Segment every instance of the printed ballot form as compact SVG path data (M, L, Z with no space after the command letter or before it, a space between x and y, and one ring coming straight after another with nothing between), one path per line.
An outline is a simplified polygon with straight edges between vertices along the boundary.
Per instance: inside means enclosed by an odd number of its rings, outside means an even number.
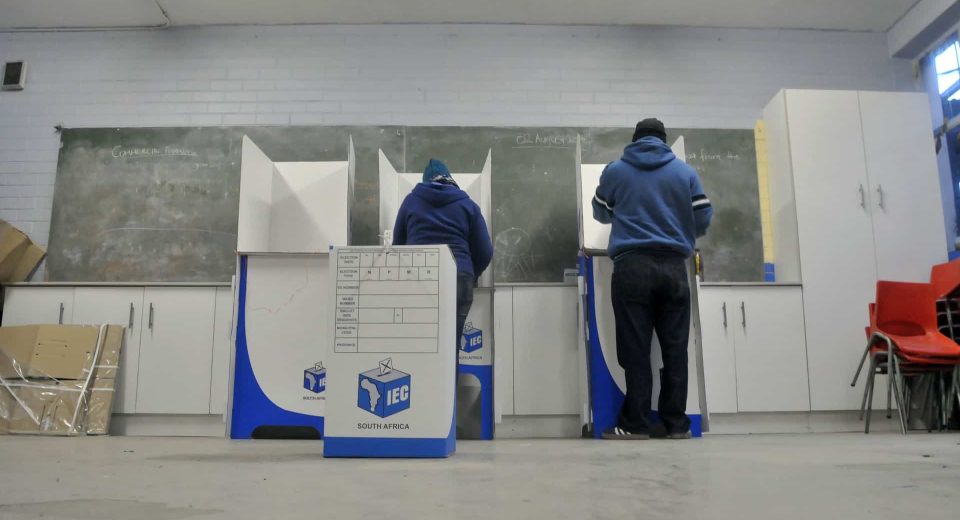
M447 457L455 450L454 406L456 367L456 265L447 246L335 247L331 255L329 320L332 336L327 355L327 392L324 455L330 457Z

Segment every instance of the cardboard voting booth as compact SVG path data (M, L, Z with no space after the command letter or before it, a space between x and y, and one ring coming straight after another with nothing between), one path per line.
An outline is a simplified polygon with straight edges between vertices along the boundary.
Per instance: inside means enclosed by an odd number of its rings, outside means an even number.
M615 320L610 292L614 263L607 255L610 230L610 224L602 224L593 218L592 201L605 164L581 164L579 144L577 154L581 263L580 270L580 291L581 345L585 346L581 358L586 369L581 371L581 386L584 403L581 419L586 429L598 438L603 430L616 425L626 391L625 375L617 360ZM691 431L694 436L700 436L707 426L697 296L697 283L691 269L691 317L688 353L689 386L687 404L687 414L691 420ZM659 373L663 365L659 343L655 336L651 351L651 363L653 375L652 410L657 409L660 386ZM681 136L672 146L675 154L682 161L685 157L684 142Z
M456 267L448 246L338 247L332 251L327 308L326 410L324 457L448 457L455 451L455 414L454 392L457 350L455 346Z
M317 437L323 434L326 393L326 343L329 337L326 318L329 291L329 251L332 246L350 244L349 215L354 175L354 153L351 139L346 161L326 162L272 162L248 137L243 138L238 236L238 269L235 299L237 303L234 365L229 429L231 438L282 436Z
M470 343L459 346L460 369L458 377L457 406L458 438L492 440L494 433L493 366L493 264L480 277L474 292L474 302L467 319L469 325L469 340L465 329L464 339ZM384 153L380 151L379 183L380 187L380 232L393 230L399 208L405 198L422 179L422 173L398 173ZM481 173L451 173L454 180L479 207L492 237L491 186L491 152L488 151Z

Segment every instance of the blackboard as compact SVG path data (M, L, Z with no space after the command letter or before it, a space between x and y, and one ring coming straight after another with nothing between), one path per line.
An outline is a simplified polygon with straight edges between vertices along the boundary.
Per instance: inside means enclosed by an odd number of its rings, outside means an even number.
M713 222L707 236L697 242L703 258L706 281L747 282L763 280L763 255L754 130L706 129L668 129L668 142L673 143L681 134L685 139L686 162L697 170L703 186L715 209ZM621 157L624 145L632 138L632 129L584 129L582 141L582 159L584 163L607 163Z
M561 282L564 269L576 267L577 243L575 159L577 136L582 136L583 162L605 163L618 158L630 137L631 129L570 127L536 128L493 127L310 126L304 127L237 127L126 129L70 129L63 132L56 184L47 270L50 281L228 281L234 270L241 137L246 134L274 161L345 160L351 135L356 153L356 182L351 224L354 245L378 243L378 150L382 149L398 171L420 172L431 156L444 160L454 172L479 172L491 150L496 282ZM709 281L762 281L762 251L753 132L746 130L675 129L669 134L685 136L689 164L697 168L717 211L710 235L701 242Z

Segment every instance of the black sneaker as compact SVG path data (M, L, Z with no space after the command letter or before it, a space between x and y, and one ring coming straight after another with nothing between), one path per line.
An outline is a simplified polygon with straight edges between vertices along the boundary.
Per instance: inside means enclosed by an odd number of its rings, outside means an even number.
M651 438L656 439L666 439L677 440L690 439L692 436L690 429L682 432L669 432L661 423L653 426L651 433Z
M631 432L622 428L617 426L603 431L601 437L607 440L646 440L650 437L648 433L636 432Z

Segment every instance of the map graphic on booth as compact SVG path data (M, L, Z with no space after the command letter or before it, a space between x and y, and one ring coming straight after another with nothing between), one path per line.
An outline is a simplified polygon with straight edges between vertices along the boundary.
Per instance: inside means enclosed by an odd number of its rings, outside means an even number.
M483 347L482 334L482 330L475 328L471 322L467 322L464 327L460 345L460 350L467 353L470 353L480 349Z
M378 367L359 374L358 389L358 407L382 418L387 417L410 408L411 378L410 374L394 369L392 358L381 360Z
M304 380L303 385L305 389L315 393L320 393L325 390L326 382L326 369L321 361L315 364L315 365L304 370Z

